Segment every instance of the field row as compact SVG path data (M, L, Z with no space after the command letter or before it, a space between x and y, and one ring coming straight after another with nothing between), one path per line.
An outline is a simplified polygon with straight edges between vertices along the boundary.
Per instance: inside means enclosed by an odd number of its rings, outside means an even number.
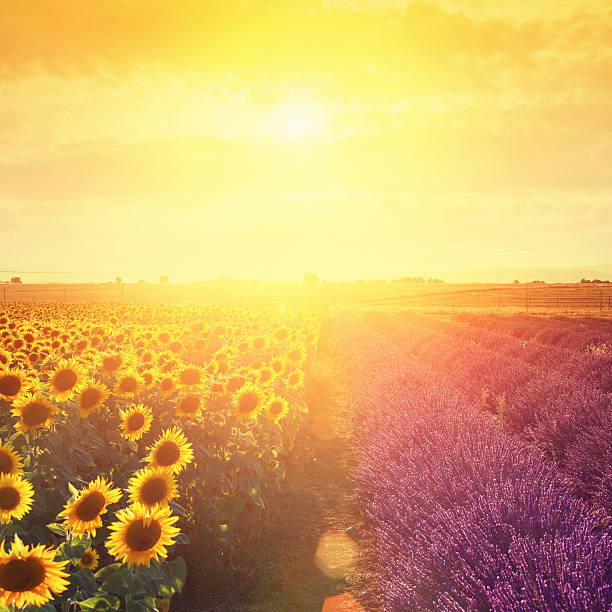
M372 314L361 317L344 315L337 318L335 332L353 401L355 430L361 461L356 477L359 495L375 550L374 561L379 578L382 607L387 610L576 610L581 611L608 610L612 603L612 527L609 520L612 496L610 394L594 384L601 376L585 383L581 373L572 375L572 352L555 353L549 369L534 347L514 356L516 339L507 336L509 349L503 350L503 334L482 335L482 331L449 322L435 322L421 318Z

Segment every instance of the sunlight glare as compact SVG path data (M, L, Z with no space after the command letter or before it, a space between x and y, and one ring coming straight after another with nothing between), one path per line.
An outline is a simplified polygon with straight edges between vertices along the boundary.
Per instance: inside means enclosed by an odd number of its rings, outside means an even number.
M319 105L311 101L291 101L276 106L271 110L268 120L267 132L276 140L291 140L298 141L319 138L325 133L327 126L327 116Z

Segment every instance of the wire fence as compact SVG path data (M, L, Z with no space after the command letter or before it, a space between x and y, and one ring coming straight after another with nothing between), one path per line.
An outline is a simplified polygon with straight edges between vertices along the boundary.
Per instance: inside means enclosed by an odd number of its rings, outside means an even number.
M350 284L339 287L332 284L315 287L306 287L299 284L290 285L242 284L169 284L165 285L143 284L85 284L25 285L8 283L0 285L0 299L5 302L122 302L126 301L149 302L192 302L199 303L261 301L312 301L323 302L338 307L376 309L380 308L401 309L439 309L451 312L478 309L493 311L508 309L527 311L567 311L580 310L612 313L612 284L592 285L583 284L565 285L507 285L482 288L476 285L455 285L447 291L444 286L411 288L409 292L396 286L382 286L366 291Z

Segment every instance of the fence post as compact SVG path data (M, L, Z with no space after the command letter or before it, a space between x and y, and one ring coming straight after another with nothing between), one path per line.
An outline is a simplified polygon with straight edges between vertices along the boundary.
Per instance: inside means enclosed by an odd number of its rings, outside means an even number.
M603 309L603 290L604 289L600 288L600 311L604 310Z
M529 311L528 292L528 288L526 285L525 290L525 305L527 313Z

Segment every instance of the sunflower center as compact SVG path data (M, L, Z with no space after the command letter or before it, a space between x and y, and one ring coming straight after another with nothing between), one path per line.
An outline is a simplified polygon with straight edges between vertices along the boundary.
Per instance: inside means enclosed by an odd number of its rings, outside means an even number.
M46 405L36 402L32 402L23 408L22 415L22 419L28 426L33 427L38 426L45 422L50 417L50 410Z
M82 565L87 567L93 564L94 559L92 554L89 552L85 552L82 557L81 559L81 563Z
M179 459L181 455L177 444L171 441L166 441L159 446L156 456L157 462L160 466L166 467L174 465Z
M162 532L161 526L158 521L152 520L146 525L143 519L138 519L129 525L125 535L125 539L126 543L131 550L138 552L142 552L150 550L157 543L161 536Z
M198 410L200 402L199 398L196 396L188 396L182 400L181 405L180 404L181 409L184 413L193 414Z
M143 485L140 492L140 496L142 500L146 505L151 506L164 501L168 492L168 487L166 481L161 477L155 477L147 480Z
M200 374L197 370L193 368L189 368L181 372L180 377L181 383L188 385L196 385L200 383Z
M142 428L145 422L145 418L143 414L139 412L137 412L130 415L127 420L127 429L132 432L137 431Z
M240 399L239 408L240 412L245 413L251 413L257 409L258 401L258 396L253 393L245 393Z
M283 406L282 402L276 401L270 404L269 410L271 414L278 414L282 411L283 407Z
M44 565L38 558L29 558L27 559L12 559L7 563L0 567L0 588L12 592L24 592L29 591L37 587L45 580L46 574Z
M94 388L88 388L81 394L80 401L80 405L82 409L87 410L92 408L101 398L101 394L99 390Z
M5 451L0 449L0 473L5 474L10 473L13 468L13 462L9 454Z
M138 385L137 380L132 377L126 377L121 380L120 387L121 391L126 392L132 392L136 390Z
M73 371L69 369L64 369L57 373L54 379L54 386L60 391L67 391L71 389L76 384L77 380L77 374Z
M118 355L114 357L107 357L103 359L103 366L104 370L111 372L117 369L121 366L122 360Z
M19 377L12 375L4 375L0 380L0 394L8 396L13 396L20 392L21 386L21 381Z
M19 505L21 497L18 491L13 487L4 487L0 489L0 509L6 511L11 511Z
M104 507L105 503L105 497L100 492L94 491L85 495L81 502L78 505L76 509L76 517L82 521L87 522L94 520L98 516Z

